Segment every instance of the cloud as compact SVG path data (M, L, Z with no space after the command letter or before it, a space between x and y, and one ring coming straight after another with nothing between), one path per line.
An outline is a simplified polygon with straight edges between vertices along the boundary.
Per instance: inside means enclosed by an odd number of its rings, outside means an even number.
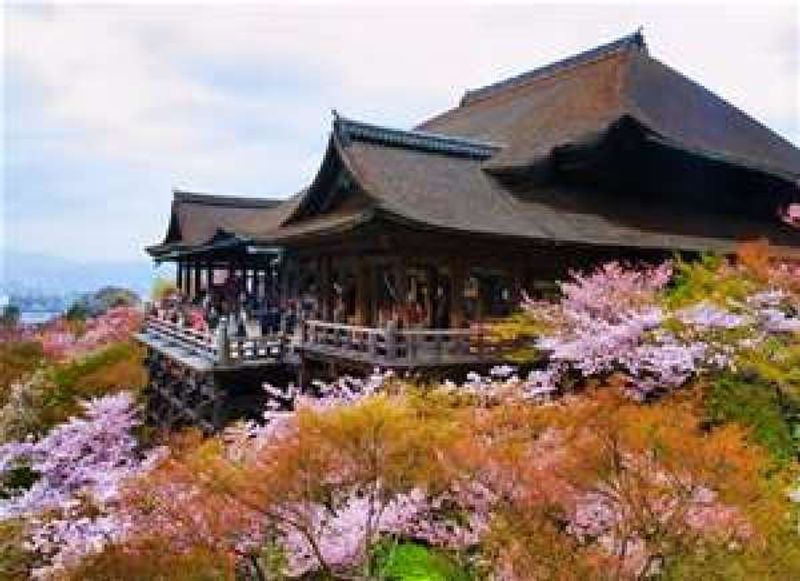
M287 196L312 178L323 152L332 106L347 115L406 128L456 103L463 91L527 70L627 33L643 25L652 53L790 138L800 142L797 108L798 44L795 7L786 6L747 8L717 6L632 8L624 6L406 7L211 7L150 5L137 7L56 7L7 10L6 196L6 246L88 258L118 254L141 257L141 245L162 235L170 187Z

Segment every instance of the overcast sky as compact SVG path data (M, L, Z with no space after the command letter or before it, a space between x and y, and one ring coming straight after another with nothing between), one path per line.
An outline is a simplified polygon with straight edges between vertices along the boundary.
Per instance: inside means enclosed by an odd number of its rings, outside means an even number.
M513 75L630 33L642 24L651 54L721 95L793 142L800 145L797 86L800 69L797 9L788 5L757 8L670 6L648 8L593 6L343 8L339 7L151 7L6 8L3 231L0 238L7 249L89 260L143 259L142 247L164 237L172 187L195 191L285 197L303 187L313 176L321 160L333 108L350 117L405 128L456 104L463 91Z

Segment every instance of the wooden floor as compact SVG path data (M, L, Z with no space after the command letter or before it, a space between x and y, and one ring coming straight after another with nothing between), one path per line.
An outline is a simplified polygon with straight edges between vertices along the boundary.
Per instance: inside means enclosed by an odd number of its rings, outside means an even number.
M134 335L136 339L148 347L178 362L184 366L198 372L204 372L211 371L215 366L215 362L209 357L199 353L186 344L164 337L163 335L152 332L143 331Z

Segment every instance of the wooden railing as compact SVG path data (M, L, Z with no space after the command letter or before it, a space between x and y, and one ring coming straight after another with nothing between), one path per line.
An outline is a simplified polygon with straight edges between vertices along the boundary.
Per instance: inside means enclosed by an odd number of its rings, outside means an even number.
M245 337L241 336L228 336L223 323L215 334L192 329L151 315L145 319L144 333L188 356L199 357L218 367L233 367L249 363L292 362L298 350L311 354L379 366L409 366L444 365L485 362L499 359L502 347L488 337L484 326L475 325L467 329L398 329L390 327L380 328L339 324L315 320L305 320L298 329L298 335L293 338L284 333Z
M413 329L379 328L338 324L308 319L303 324L302 349L307 352L384 365L440 365L475 362L490 358L496 354L496 347L486 340L484 328L477 325L469 329Z
M195 355L214 361L218 359L218 347L213 334L180 325L156 316L147 316L144 323L144 332L150 334L158 336L168 343L173 344Z
M226 326L221 325L218 333L214 334L179 325L155 316L148 316L145 320L143 332L156 336L166 343L177 347L191 355L206 359L216 365L236 365L240 363L252 362L281 361L286 343L283 333L249 337L239 336L228 336Z

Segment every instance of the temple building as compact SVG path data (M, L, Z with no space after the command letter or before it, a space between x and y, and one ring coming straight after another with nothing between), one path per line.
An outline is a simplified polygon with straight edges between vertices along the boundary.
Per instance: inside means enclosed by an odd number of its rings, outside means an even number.
M193 301L228 297L219 308L230 314L248 300L257 309L270 304L282 312L291 304L302 326L298 349L302 357L314 356L392 366L467 361L477 356L471 331L477 323L510 313L523 291L544 294L569 270L612 259L657 260L677 254L732 253L742 241L765 240L776 257L800 258L800 150L740 110L651 56L640 32L580 54L464 94L458 105L408 130L379 126L334 114L327 149L312 183L287 199L260 199L175 192L166 237L146 250L155 260L176 262L179 288Z

